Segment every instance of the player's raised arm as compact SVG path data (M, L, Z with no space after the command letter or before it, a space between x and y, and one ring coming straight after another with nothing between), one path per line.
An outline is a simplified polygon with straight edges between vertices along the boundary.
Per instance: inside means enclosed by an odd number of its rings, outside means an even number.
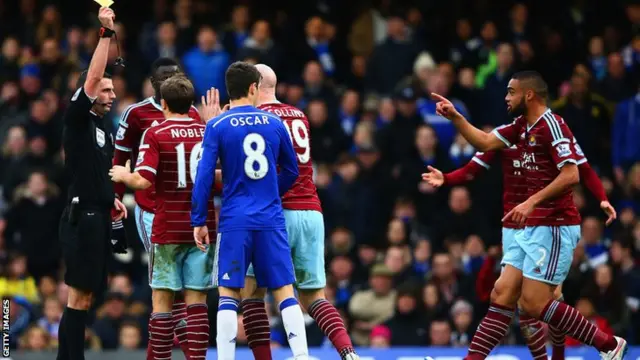
M475 127L461 114L457 111L451 101L440 95L432 92L431 96L437 101L436 106L436 113L450 120L461 134L472 146L481 151L486 151L495 150L510 146L508 141L501 139L495 131L490 133L481 130Z
M203 140L201 159L198 164L197 171L192 193L191 226L196 227L205 226L208 212L208 202L210 198L216 172L215 169L218 156L218 151L217 132L215 127L209 124L206 128Z
M291 187L295 182L299 174L299 172L296 155L291 139L285 127L280 120L278 121L279 125L278 132L280 136L280 144L278 164L280 167L280 171L278 175L278 183L280 196L283 196Z
M89 98L95 98L98 96L99 86L100 82L104 76L107 63L110 44L110 38L113 34L115 15L114 11L111 9L103 6L99 11L99 19L102 26L101 37L95 50L89 66L87 76L84 85L84 91Z

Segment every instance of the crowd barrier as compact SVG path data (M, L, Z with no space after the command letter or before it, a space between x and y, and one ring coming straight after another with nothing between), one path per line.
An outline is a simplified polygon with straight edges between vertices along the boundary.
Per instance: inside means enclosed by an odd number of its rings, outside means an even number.
M436 360L461 360L466 354L466 348L444 348L423 347L417 348L367 349L357 349L362 360L423 360L427 355ZM86 360L135 360L144 359L147 354L143 351L106 351L104 352L86 352ZM531 355L526 347L500 347L494 351L488 360L531 360ZM566 354L566 360L596 360L600 358L597 352L591 348L568 348ZM14 360L49 360L54 358L52 353L29 353L14 351L9 357ZM332 349L310 349L310 360L339 360L337 353ZM272 350L274 360L293 360L289 348ZM239 348L236 352L236 360L254 360L251 351L246 348ZM640 360L640 347L631 347L624 360ZM207 360L217 360L216 349L210 349L207 354ZM173 355L172 359L183 360L183 355L177 350Z

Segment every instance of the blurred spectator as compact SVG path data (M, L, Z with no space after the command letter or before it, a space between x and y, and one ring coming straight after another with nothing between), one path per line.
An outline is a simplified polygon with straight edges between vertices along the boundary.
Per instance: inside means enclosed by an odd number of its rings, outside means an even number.
M142 331L138 323L133 321L124 321L120 327L119 336L119 348L129 350L133 350L142 348Z
M35 304L40 302L40 298L37 289L35 279L27 272L27 257L22 254L16 253L10 257L8 267L5 274L0 277L0 293L3 298L14 297L21 300L23 305L28 306L31 304Z
M400 80L412 72L412 66L419 49L411 40L408 36L405 20L402 16L394 15L387 18L387 38L384 43L376 46L369 60L367 71L366 89L380 94L389 94L390 90L394 89Z
M610 325L615 333L623 333L627 325L625 319L628 315L625 310L625 298L618 282L614 280L612 269L608 264L602 264L595 268L593 281L584 291L584 295L589 298L597 313L603 316Z
M495 127L509 122L509 118L506 111L505 100L505 95L508 83L514 71L514 50L512 45L507 43L503 43L498 46L496 54L496 67L495 72L488 76L483 88L484 98L482 116L479 122Z
M222 44L224 48L232 58L236 58L237 51L242 48L249 36L249 28L250 20L248 7L244 5L236 5L231 12L231 21L225 28L222 38Z
M451 345L455 347L466 347L470 344L474 330L472 326L473 322L473 306L468 302L464 300L457 300L451 308L451 315L453 326L453 330L451 338Z
M607 73L607 59L605 55L603 38L599 36L595 36L590 39L589 45L589 56L588 60L591 68L597 81L600 81L604 79Z
M125 308L126 310L125 297L123 294L116 292L110 292L106 295L104 304L98 311L96 320L93 326L93 329L99 338L104 349L114 349L118 348L119 340L119 330L125 319Z
M429 343L430 346L438 347L451 346L452 336L451 326L446 319L438 319L431 322L430 326L429 335L430 340Z
M619 102L631 96L636 92L637 88L633 83L632 75L630 77L625 68L622 57L619 53L612 53L608 55L607 64L607 74L600 82L598 86L599 93L601 93L606 98L611 101Z
M319 62L315 61L309 61L304 67L303 77L304 85L304 98L310 100L320 100L324 101L331 114L335 114L337 109L337 100L335 96L335 92L331 86L327 82L325 78L325 73Z
M397 295L395 312L394 316L383 325L387 329L390 331L391 337L390 346L425 346L428 342L426 325L423 315L420 310L416 290L411 284L407 284L397 289Z
M53 342L50 335L44 328L34 325L32 325L25 333L19 342L19 347L21 350L34 351L38 351L53 350Z
M455 270L451 254L445 253L438 253L433 256L432 265L431 280L437 287L438 291L447 307L450 307L454 301L460 298L473 299L471 294L473 290L469 281L464 274Z
M358 291L353 295L349 304L349 311L354 321L352 324L353 329L351 334L355 344L361 346L366 346L369 342L369 335L372 329L389 319L393 316L397 295L396 290L392 288L392 279L393 273L383 264L377 264L372 268L369 283L371 289Z
M603 232L601 223L596 217L588 217L583 220L582 229L582 236L581 240L584 244L585 252L590 268L595 269L608 261L608 252L603 237Z
M633 97L622 102L617 106L614 118L613 131L613 136L611 140L612 146L612 158L614 174L618 184L622 184L625 176L625 172L629 170L632 165L640 160L640 144L635 138L635 134L640 132L640 101L638 95Z
M226 98L225 72L230 62L230 56L222 47L218 42L218 38L214 29L208 26L204 26L200 28L198 35L198 46L185 54L182 60L184 64L184 69L186 73L193 80L197 97L203 96L212 86L220 91L221 98Z
M314 140L314 145L311 150L311 155L314 160L319 163L332 163L336 161L338 156L346 147L346 138L340 126L336 123L335 119L329 117L329 112L325 103L319 100L314 100L309 103L306 112L310 126L311 136Z
M62 305L55 296L45 298L44 303L44 316L37 321L38 326L46 331L49 337L53 340L58 340L58 333L62 316L63 309Z
M152 63L156 59L161 57L176 58L180 58L182 55L185 49L179 47L177 41L178 31L175 23L168 21L164 21L157 26L155 37L155 41L151 42L152 45L148 45L142 48L146 50L145 56L148 63Z
M281 67L281 57L280 50L275 44L271 36L270 24L264 20L259 20L252 26L251 36L246 39L236 54L236 60L244 60L250 58L256 59L257 62L265 64L273 68L276 73L280 73Z
M28 264L28 272L37 279L45 275L55 275L59 266L60 251L57 232L52 233L50 229L55 228L59 222L63 207L58 188L49 182L45 174L41 172L33 172L29 177L28 182L20 187L15 191L14 205L8 213L7 217L12 225L7 228L7 237L17 242L19 248L30 260Z
M36 38L38 46L39 44L41 47L47 38L52 38L57 41L61 40L63 34L62 21L61 16L58 9L55 5L47 5L42 12L42 17L40 22L36 30Z
M0 74L2 77L2 81L14 80L18 77L20 68L19 65L20 45L17 39L12 37L8 37L4 39L2 46L2 52L0 56Z
M571 78L570 92L568 96L560 98L558 101L554 102L551 106L557 114L563 117L580 145L585 155L593 165L599 168L603 168L610 160L605 154L610 153L610 138L611 118L603 99L591 92L589 86L589 79L581 75L574 73Z

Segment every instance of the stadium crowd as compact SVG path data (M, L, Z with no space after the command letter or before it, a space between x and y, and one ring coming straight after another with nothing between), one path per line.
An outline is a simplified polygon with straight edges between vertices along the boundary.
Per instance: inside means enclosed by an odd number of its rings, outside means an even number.
M151 62L161 56L178 58L200 94L213 85L224 93L224 71L233 60L267 63L279 74L278 99L305 110L310 122L317 183L326 223L327 296L342 312L357 346L468 346L478 321L486 313L491 287L500 269L501 168L495 167L467 187L435 189L420 179L428 164L447 172L466 164L475 152L445 119L435 115L435 102L426 95L433 91L455 99L455 104L473 123L491 128L509 121L504 102L507 81L515 70L530 69L541 71L551 88L550 107L565 118L593 167L597 169L620 218L606 229L597 200L577 187L574 198L583 216L582 235L564 291L565 300L601 327L626 338L632 344L640 344L640 98L638 70L640 62L640 2L575 0L561 4L546 0L522 2L456 1L259 1L143 0L127 9L116 1L118 45L112 44L111 61L120 53L127 61L125 68L112 69L118 99L109 117L116 126L125 107L153 93L147 77ZM68 292L62 280L57 227L66 197L67 177L63 170L61 115L97 42L97 25L86 18L95 3L18 1L0 3L0 149L0 296L11 299L11 338L13 347L35 351L56 347L58 324ZM145 348L150 301L146 257L131 218L128 226L129 253L113 257L108 289L101 296L86 333L86 347L94 349ZM331 346L308 315L307 334L309 346ZM286 346L286 337L277 316L271 318L273 346ZM506 342L523 343L516 323ZM240 314L238 346L247 345ZM211 322L215 324L216 306L209 306ZM218 303L215 290L209 296L210 305Z

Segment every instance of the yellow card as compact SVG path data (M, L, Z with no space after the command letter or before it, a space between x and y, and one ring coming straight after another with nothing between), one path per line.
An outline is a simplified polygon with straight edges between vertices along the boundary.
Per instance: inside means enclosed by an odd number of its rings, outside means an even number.
M93 0L97 3L102 7L109 7L115 2L112 0Z

